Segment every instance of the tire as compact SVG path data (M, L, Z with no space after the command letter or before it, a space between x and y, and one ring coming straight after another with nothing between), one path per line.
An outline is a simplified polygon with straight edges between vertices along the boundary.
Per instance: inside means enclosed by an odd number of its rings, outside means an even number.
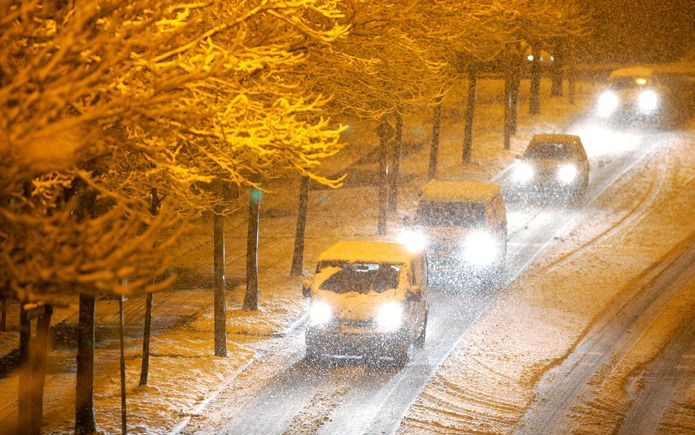
M398 367L404 367L407 363L409 359L408 349L402 349L400 350L394 351L394 352L390 354L394 361L394 365Z
M317 349L312 346L307 346L306 349L305 356L305 360L310 363L316 365L318 365L321 361L321 353L317 351Z

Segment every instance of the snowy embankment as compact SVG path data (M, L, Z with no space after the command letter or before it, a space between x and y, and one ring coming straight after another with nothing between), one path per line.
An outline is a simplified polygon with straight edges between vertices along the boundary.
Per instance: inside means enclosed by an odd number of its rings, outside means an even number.
M212 294L209 286L212 273L211 223L202 218L180 246L178 267L184 288L155 295L153 348L148 387L138 387L143 299L139 297L126 301L128 413L129 429L132 433L165 433L183 426L191 416L201 412L219 391L232 384L237 388L253 390L286 366L288 355L303 344L283 337L287 330L300 322L306 309L306 302L300 291L300 279L288 277L293 241L297 191L298 180L281 180L263 197L260 248L260 311L249 313L240 309L243 293L246 223L243 211L226 219L227 252L229 356L225 358L212 357ZM568 122L575 109L563 99L551 99L545 81L543 89L543 116L531 117L525 114L527 82L522 90L519 127L510 152L502 149L502 106L500 102L502 81L481 80L475 121L473 163L461 165L461 145L463 134L462 111L465 88L444 102L439 176L449 178L461 177L487 179L512 162L514 153L522 152L531 134L556 131ZM311 191L304 270L311 271L319 253L340 238L374 237L376 230L376 189L371 185L348 188ZM95 401L97 423L107 434L120 431L120 411L116 336L117 302L111 300L97 302L97 331ZM72 432L74 391L74 348L67 345L51 352L51 370L46 384L44 433ZM412 208L418 187L424 185L431 129L431 112L406 117L404 154L400 200L402 209ZM344 154L326 162L327 173L341 173L351 164L347 174L376 173L375 159L363 159L377 143L373 125L362 122L352 122L344 139L350 144ZM0 428L14 429L17 379L15 374L0 380L2 403L6 405L0 418ZM357 207L362 219L353 221L344 218L355 213ZM590 84L581 84L579 91L590 92ZM75 313L74 303L65 314Z
M596 318L631 289L632 283L654 264L661 261L676 245L694 236L695 224L692 213L695 202L695 135L691 124L688 130L665 134L659 146L613 186L586 207L586 219L563 235L518 279L504 291L462 339L459 346L429 383L404 420L400 432L406 434L437 433L509 433L519 426L526 411L534 399L537 382L552 368L560 363L591 329ZM628 409L634 393L639 390L644 367L666 345L683 316L695 307L695 289L691 289L666 305L620 365L609 373L601 373L590 384L595 396L610 399L591 403L591 397L585 397L585 405L573 410L571 421L564 421L566 431L571 433L572 427L598 433L612 433ZM670 404L669 418L691 419L689 428L693 428L693 410L695 392L691 389L684 403Z

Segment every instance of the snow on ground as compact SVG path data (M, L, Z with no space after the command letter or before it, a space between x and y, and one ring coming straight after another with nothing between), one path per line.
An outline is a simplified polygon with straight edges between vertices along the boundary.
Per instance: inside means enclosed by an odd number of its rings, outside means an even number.
M243 398L252 396L269 379L285 366L292 350L303 346L303 340L282 336L301 319L306 310L306 301L301 295L300 278L288 278L293 242L298 181L288 179L269 184L270 192L263 196L259 261L260 310L251 314L240 309L244 289L246 228L246 217L242 211L226 218L227 254L229 355L225 358L212 357L212 258L211 221L203 216L179 246L177 268L181 277L176 289L155 295L153 345L149 386L138 388L143 298L135 297L126 302L126 343L129 419L130 433L165 433L186 423L189 417L203 411L209 400L232 382ZM465 87L444 102L439 177L488 179L513 161L513 154L522 152L531 134L557 131L568 122L576 108L566 103L566 99L549 99L549 83L543 83L543 116L526 116L528 82L524 82L519 111L519 129L509 152L502 149L502 81L481 80L474 132L473 161L461 166L462 117ZM308 275L313 269L319 253L339 239L374 236L376 232L377 197L375 188L369 185L351 185L349 181L346 188L335 190L320 189L311 191L304 266ZM117 302L112 300L97 302L96 389L96 416L98 425L106 433L118 433L120 412L117 352ZM44 433L66 433L72 431L75 372L74 345L56 346L51 353L45 395ZM431 128L431 113L406 116L400 206L406 210L414 208L417 189L424 185ZM376 174L375 159L360 160L373 149L377 141L371 123L351 121L346 137L350 145L343 154L326 162L326 172L340 174L352 163L351 174ZM0 380L0 432L15 430L17 377L13 374ZM55 320L74 326L76 305L72 302ZM0 349L12 350L12 340L4 332ZM585 95L591 93L591 84L580 84L579 91Z
M693 234L695 227L692 212L695 201L695 135L691 130L672 135L649 156L634 174L624 177L587 208L587 218L567 234L560 236L544 255L498 297L494 304L463 337L461 343L426 387L405 418L399 433L408 434L462 432L511 433L534 398L534 387L544 373L562 360L590 328L594 318L622 292L628 290L630 282L652 264L659 261L672 247ZM643 339L651 343L640 356L645 361L668 340L671 322L664 322L662 330L654 331ZM673 415L684 415L693 420L692 400L690 400L673 411ZM620 371L616 375L623 383L630 373ZM626 391L620 390L615 396L619 399Z

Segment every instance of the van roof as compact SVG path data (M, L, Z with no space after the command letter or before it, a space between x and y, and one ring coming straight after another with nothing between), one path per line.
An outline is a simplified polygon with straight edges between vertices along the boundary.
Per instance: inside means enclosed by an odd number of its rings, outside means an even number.
M475 181L452 181L434 180L427 183L421 190L424 200L442 202L485 202L490 200L500 193L500 185L496 183Z
M401 244L395 242L379 241L341 241L336 243L320 254L319 261L336 261L359 262L388 263L397 263L407 264L420 254L410 252Z

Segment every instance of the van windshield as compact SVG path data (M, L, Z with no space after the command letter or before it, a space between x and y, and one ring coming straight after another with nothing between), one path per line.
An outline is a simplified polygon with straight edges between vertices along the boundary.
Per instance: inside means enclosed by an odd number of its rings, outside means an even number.
M317 276L326 275L318 288L340 294L344 293L353 292L364 294L371 292L381 293L398 287L400 269L402 265L394 264L364 263L350 263L334 261L320 262L317 269Z
M485 223L485 209L484 204L480 203L452 202L436 202L424 201L419 204L416 214L416 219L417 223L427 226L450 226L473 227L479 226Z

